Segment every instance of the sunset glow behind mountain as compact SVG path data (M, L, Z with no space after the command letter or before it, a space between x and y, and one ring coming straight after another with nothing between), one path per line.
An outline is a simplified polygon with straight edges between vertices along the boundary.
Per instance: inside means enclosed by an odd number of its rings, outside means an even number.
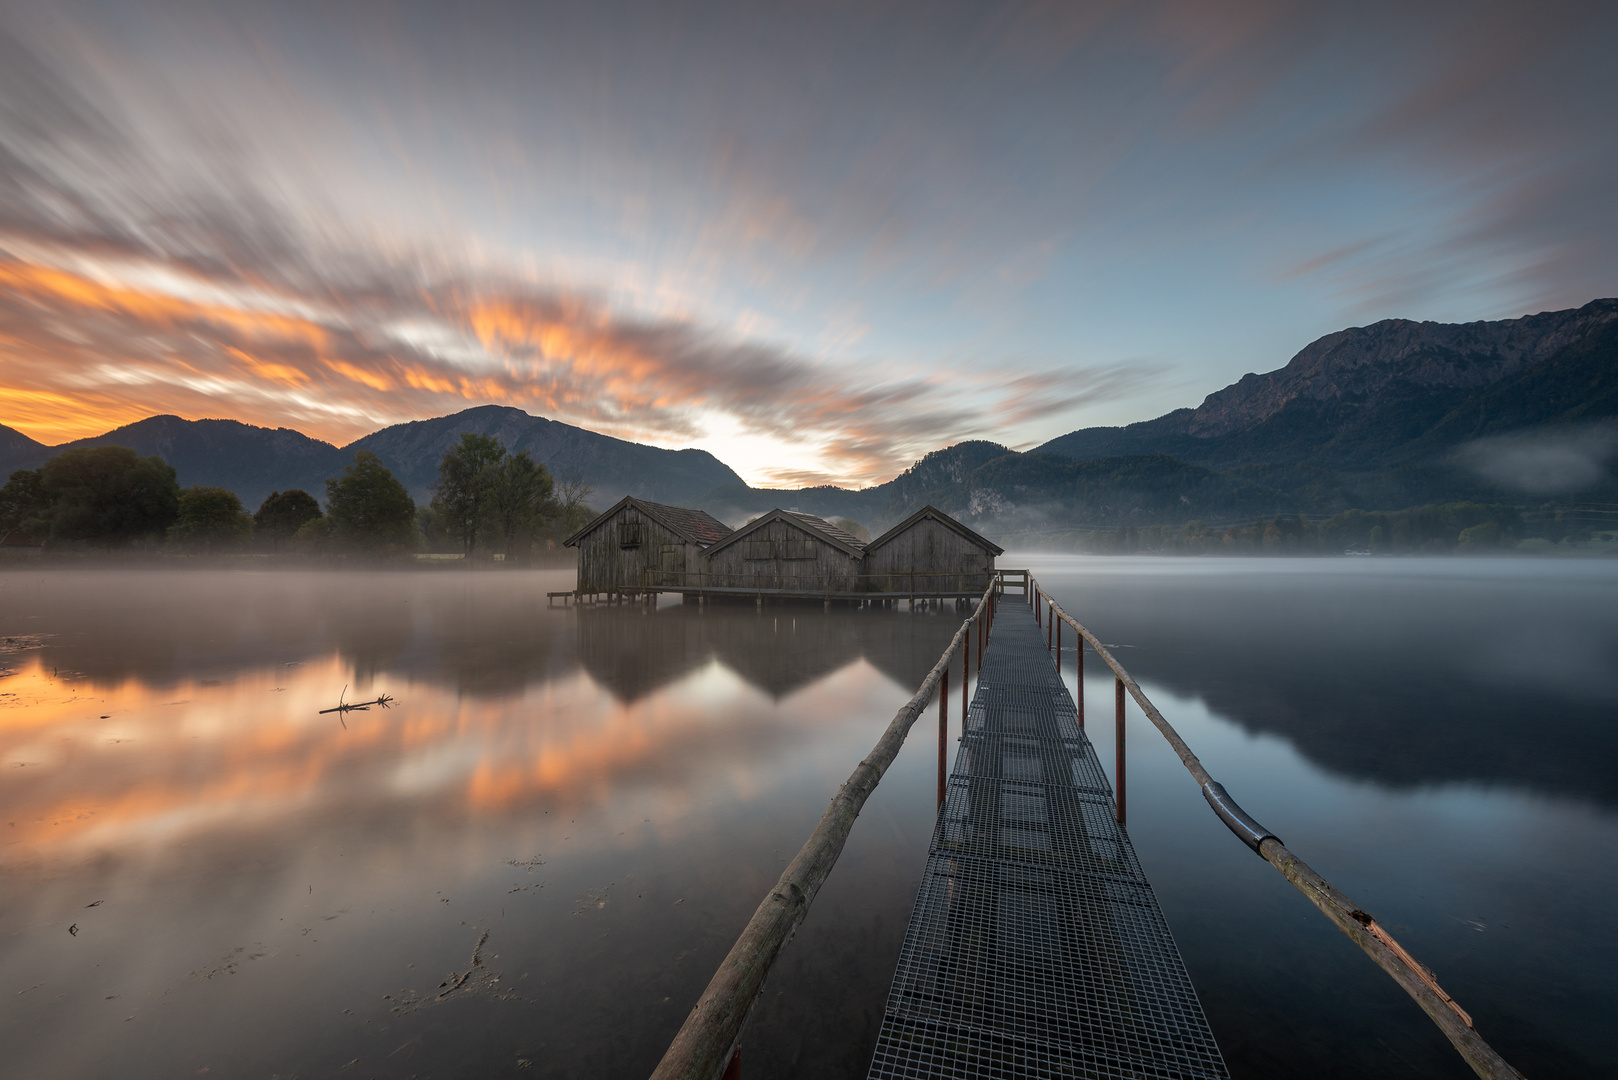
M1314 336L1387 317L1457 321L1505 318L1618 293L1616 86L1609 58L1618 9L1600 5L1334 5L1223 4L666 6L6 4L0 39L0 422L54 444L163 412L292 427L340 445L385 425L495 402L639 442L708 448L754 485L875 484L932 449L974 437L1026 448L1083 425L1127 423L1190 404L1248 371L1271 371Z

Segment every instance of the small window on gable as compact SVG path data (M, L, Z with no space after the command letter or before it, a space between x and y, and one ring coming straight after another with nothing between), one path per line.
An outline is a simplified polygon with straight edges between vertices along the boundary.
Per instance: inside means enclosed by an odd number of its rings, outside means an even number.
M643 537L643 524L638 521L620 522L618 526L619 546L626 549L639 547L642 543Z
M815 541L807 539L800 540L795 539L782 542L781 559L786 560L812 560L818 558L818 546Z
M745 560L773 560L775 556L775 546L773 541L767 540L747 540L742 542L744 547L743 556Z

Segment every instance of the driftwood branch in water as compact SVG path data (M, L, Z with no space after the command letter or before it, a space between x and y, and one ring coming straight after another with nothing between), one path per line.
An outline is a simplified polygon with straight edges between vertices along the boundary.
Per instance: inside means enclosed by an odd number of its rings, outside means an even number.
M395 699L386 695L380 695L376 700L358 703L341 703L336 707L325 710L320 710L319 714L323 715L331 713L345 713L349 711L367 711L371 705L378 705L386 709Z

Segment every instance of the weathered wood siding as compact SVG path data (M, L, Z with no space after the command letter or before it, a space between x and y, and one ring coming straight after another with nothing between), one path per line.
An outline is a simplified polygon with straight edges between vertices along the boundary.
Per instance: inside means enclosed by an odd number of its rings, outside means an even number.
M858 588L859 560L808 531L784 520L775 520L704 558L706 565L705 584L710 586L789 590L805 592L848 592Z
M695 584L695 575L686 573L697 565L699 548L673 533L634 506L626 506L578 541L578 590L583 593L606 593L657 585Z
M929 516L917 522L904 532L876 548L867 550L863 567L865 588L892 593L980 591L988 586L988 573L996 566L994 553Z

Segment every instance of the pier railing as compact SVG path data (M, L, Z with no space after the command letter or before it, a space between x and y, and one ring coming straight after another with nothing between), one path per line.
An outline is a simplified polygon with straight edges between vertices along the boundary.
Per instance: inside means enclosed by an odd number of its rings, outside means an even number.
M936 692L939 700L940 730L940 802L944 785L943 767L950 673L956 657L961 656L964 699L974 637L979 661L1000 592L1001 576L992 573L971 615L964 621L915 694L896 714L868 755L840 787L813 832L759 906L718 969L652 1075L654 1080L714 1080L738 1071L738 1048L745 1024L779 952L803 920L813 900L840 855L859 812L899 752L908 733Z
M1060 670L1063 625L1073 629L1078 683L1076 701L1080 726L1084 724L1083 649L1086 642L1115 675L1116 776L1115 781L1115 819L1125 822L1125 696L1132 698L1170 745L1200 787L1211 809L1241 841L1272 865L1409 994L1440 1029L1477 1074L1490 1080L1521 1080L1521 1074L1507 1062L1475 1031L1471 1017L1441 988L1432 972L1408 953L1373 917L1325 880L1267 829L1248 815L1210 775L1195 754L1104 644L1088 629L1070 615L1029 574L1024 595L1047 630L1047 643Z

